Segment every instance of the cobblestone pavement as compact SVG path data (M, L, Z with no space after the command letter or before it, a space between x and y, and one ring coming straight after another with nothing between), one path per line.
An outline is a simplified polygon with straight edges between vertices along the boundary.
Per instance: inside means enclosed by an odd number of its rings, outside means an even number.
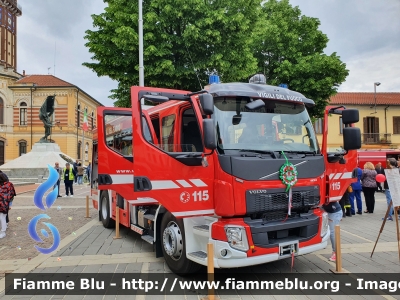
M9 226L6 232L7 236L0 240L0 261L11 260L31 259L39 254L34 245L46 248L52 244L52 240L47 240L42 234L41 236L45 243L34 242L30 237L27 230L29 221L35 216L41 213L46 213L51 219L47 221L54 225L58 230L62 239L69 235L74 234L74 232L97 216L97 212L92 207L91 201L89 204L90 209L89 212L90 218L85 218L86 214L86 197L90 192L89 187L85 186L79 186L75 188L75 198L58 198L52 207L44 212L38 209L33 202L33 196L34 192L29 192L17 195L9 212ZM37 226L37 233L42 229L49 229L40 221ZM0 266L0 273L4 271ZM62 192L66 191L61 188Z
M30 260L16 258L13 262L0 260L0 267L20 273L26 272L57 273L112 273L116 272L135 273L166 273L170 272L163 258L155 258L153 247L127 228L120 228L121 239L113 239L116 230L104 228L95 218L76 232L76 237L70 234L62 241L59 251L52 255L40 255ZM341 236L344 270L353 273L400 273L400 265L396 235L396 222L387 222L381 236L374 254L370 259L371 253L382 224L382 218L387 208L384 194L378 193L376 197L376 206L374 214L357 215L344 218L341 223ZM252 267L223 270L216 270L216 272L243 273L255 272L276 273L331 273L330 269L334 269L335 265L327 260L331 252L330 243L327 248L323 250L295 258L293 270L291 270L291 259L286 259ZM235 295L229 296L221 296L221 299L354 299L400 299L400 296L383 294L347 296L316 295L312 296L306 294L297 296L253 295L246 292L239 292ZM4 296L5 299L131 299L135 297L120 296L42 296L38 297L24 296ZM164 296L143 295L135 298L140 300L149 299L201 299L202 295ZM64 224L74 223L65 218L70 212L62 216ZM14 251L9 254L14 258L20 251ZM68 199L68 201L79 201L79 199ZM23 202L29 200L21 200L21 208ZM74 218L78 223L79 217ZM56 214L64 210L53 212Z

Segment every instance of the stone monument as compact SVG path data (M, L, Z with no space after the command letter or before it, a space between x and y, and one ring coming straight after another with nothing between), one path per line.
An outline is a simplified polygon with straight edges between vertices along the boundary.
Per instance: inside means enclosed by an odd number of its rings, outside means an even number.
M52 114L54 113L54 109L55 95L53 96L48 96L43 104L40 109L39 113L39 117L42 122L43 122L45 130L45 136L40 139L39 143L49 143L48 137L51 135L51 129L53 125L51 119Z
M73 163L75 160L60 151L60 147L55 143L48 139L51 134L51 129L53 125L51 121L51 117L54 112L54 108L55 96L48 96L40 109L39 116L40 120L43 122L45 130L45 135L36 143L32 147L31 151L1 166L1 170L7 174L11 181L26 182L32 182L39 183L44 181L48 176L48 164L54 166L55 162L59 162L60 167L64 168L67 162Z

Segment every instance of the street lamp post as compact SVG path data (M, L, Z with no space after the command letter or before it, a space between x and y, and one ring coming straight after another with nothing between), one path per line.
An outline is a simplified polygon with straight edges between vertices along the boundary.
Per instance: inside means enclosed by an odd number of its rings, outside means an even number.
M143 56L143 26L142 7L142 1L144 0L138 0L139 4L139 13L138 28L139 34L138 32L139 40L139 86L144 86L144 75ZM144 104L144 98L141 102L141 104Z
M376 104L377 106L376 97L376 87L380 85L382 83L378 82L375 82L374 85L374 95L375 109L375 114L376 112Z

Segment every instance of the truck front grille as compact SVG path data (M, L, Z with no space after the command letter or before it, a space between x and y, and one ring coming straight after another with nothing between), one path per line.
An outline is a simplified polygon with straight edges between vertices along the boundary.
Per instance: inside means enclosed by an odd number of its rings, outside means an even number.
M276 220L285 218L288 210L289 195L285 191L285 189L264 189L261 194L254 191L246 191L246 207L247 211L245 215L260 214L267 220ZM306 187L296 187L292 188L292 212L307 212L312 207L318 205L320 201L319 186L310 186Z

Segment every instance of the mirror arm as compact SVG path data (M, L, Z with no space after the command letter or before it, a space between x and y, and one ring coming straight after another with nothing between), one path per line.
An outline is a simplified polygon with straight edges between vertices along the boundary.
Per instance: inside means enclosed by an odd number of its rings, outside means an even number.
M186 95L187 96L189 97L195 95L206 93L208 93L208 91L204 90L201 91L193 92Z
M209 153L203 153L202 157L203 155L204 157L207 156L211 156L214 152L215 149L214 149Z

